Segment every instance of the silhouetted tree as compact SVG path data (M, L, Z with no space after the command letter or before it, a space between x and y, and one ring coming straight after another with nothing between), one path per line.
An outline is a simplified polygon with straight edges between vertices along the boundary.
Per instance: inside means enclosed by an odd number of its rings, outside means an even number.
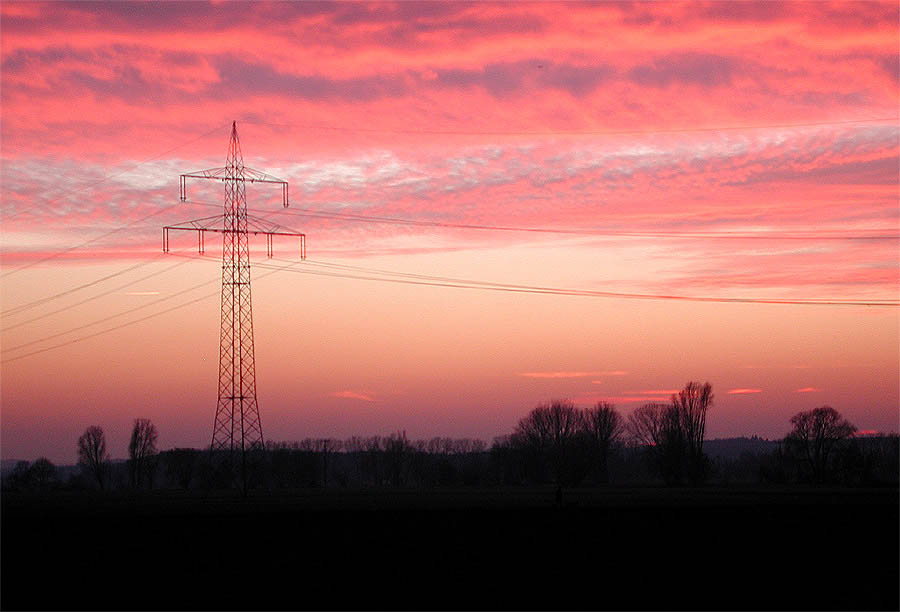
M823 483L828 479L833 450L844 440L851 437L856 431L856 427L840 415L838 411L829 406L823 406L814 409L797 413L790 420L793 427L785 439L786 446L795 453L806 468L808 477L814 483Z
M187 490L192 480L197 460L197 453L194 449L180 448L176 448L164 453L164 467L166 476L169 481L173 483L177 483L182 489Z
M759 469L759 482L766 483L785 484L791 480L793 469L793 465L791 453L785 450L783 444L780 440L776 445L775 449L766 457L762 459Z
M612 448L618 441L624 431L624 421L613 404L605 402L598 402L594 407L586 409L583 416L583 427L595 464L598 482L605 484L609 482L609 458Z
M646 403L636 409L628 416L627 429L634 443L643 447L650 464L651 470L657 473L669 484L677 484L680 480L681 467L680 463L681 447L673 421L675 414L671 404L655 403Z
M525 467L520 448L518 446L515 435L502 435L494 438L490 451L491 462L494 472L494 480L498 485L521 484L525 479Z
M628 416L626 430L636 444L655 448L663 442L663 425L664 413L668 407L666 404L653 402L641 405Z
M855 477L857 484L875 485L891 484L895 486L900 478L900 471L898 467L900 463L900 439L896 433L882 434L876 436L856 437L848 441L848 445L857 448L862 457L862 464ZM849 483L854 483L854 477L847 474L842 474L843 479ZM842 459L841 455L846 453L842 453L837 456ZM845 459L840 463L846 463Z
M549 465L555 483L558 487L577 484L584 476L586 466L579 437L583 427L583 414L569 400L555 400L545 404L541 404L520 420L511 440L512 444L528 454Z
M14 468L4 481L5 486L12 490L28 490L32 485L32 474L30 470L30 462L21 460L16 462Z
M405 469L407 462L408 456L413 449L407 439L405 430L390 435L382 441L386 464L387 473L390 481L393 486L398 487L404 483L405 475Z
M96 479L100 488L104 488L108 457L104 432L101 426L89 426L78 440L78 463Z
M312 444L312 449L321 459L321 480L323 489L327 487L329 476L329 461L332 455L342 449L343 445L340 440L326 439L315 439Z
M696 485L706 478L708 467L708 462L703 450L703 446L707 413L713 402L712 386L708 383L688 382L682 390L672 396L672 403L676 414L673 421L680 430L678 437L683 441L684 446L686 475L689 481Z
M666 482L674 485L683 484L686 480L697 485L706 478L709 464L703 450L705 434L706 415L713 402L712 386L708 383L689 382L680 392L672 396L670 404L649 403L638 408L628 418L628 429L634 441L645 446L654 467Z
M329 439L321 439L319 442L319 448L322 458L322 480L323 488L327 488L329 477L329 459L331 454L341 452L343 445L341 440Z
M128 450L129 454L130 482L132 487L140 487L146 477L152 488L152 472L155 468L155 461L157 450L156 446L158 435L156 428L148 419L140 418L135 420L130 439Z
M30 466L29 471L31 476L30 480L38 489L45 490L56 484L58 479L56 466L45 457L40 457Z
M371 436L363 440L363 451L361 454L363 478L376 485L383 485L382 463L381 458L383 449L382 438L379 436Z

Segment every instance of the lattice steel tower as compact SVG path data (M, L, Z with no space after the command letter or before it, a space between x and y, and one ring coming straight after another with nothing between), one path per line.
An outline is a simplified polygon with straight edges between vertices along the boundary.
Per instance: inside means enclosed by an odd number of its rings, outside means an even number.
M257 398L251 294L249 234L265 234L267 238L267 256L272 257L272 239L275 235L300 237L300 256L305 259L305 234L282 230L272 223L247 215L246 184L255 182L281 184L284 208L288 206L288 184L282 180L244 166L240 144L235 121L232 126L226 167L184 174L180 178L181 200L186 201L186 178L220 179L225 184L224 214L166 227L163 231L163 251L168 251L170 230L198 231L198 251L203 253L205 231L221 232L223 237L218 396L210 450L241 453L243 467L247 451L265 446ZM214 227L211 222L224 221L220 227Z

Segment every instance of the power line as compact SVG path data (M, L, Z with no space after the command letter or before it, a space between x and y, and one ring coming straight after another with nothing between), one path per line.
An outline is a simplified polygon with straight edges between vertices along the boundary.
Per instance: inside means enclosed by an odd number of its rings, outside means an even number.
M899 307L900 302L887 300L794 299L782 298L733 298L702 296L687 296L667 294L647 294L588 290L502 283L438 276L412 274L307 260L307 263L329 267L344 268L362 273L388 275L398 278L385 278L316 270L290 270L291 272L351 279L417 285L467 289L480 289L496 291L605 298L723 303L843 306ZM256 264L267 269L277 269L265 264Z
M454 223L434 221L426 221L389 217L367 216L343 213L325 213L300 208L296 216L305 216L363 222L462 229L538 233L586 235L625 237L684 238L737 239L784 239L797 240L820 239L840 239L895 240L900 238L900 234L850 234L836 230L832 233L825 233L818 229L816 233L730 232L704 232L700 231L690 232L610 230L550 228L522 227ZM284 211L275 211L279 214L292 214Z
M98 279L71 288L50 296L42 298L2 311L2 316L12 316L26 311L48 302L63 297L121 275L149 264L165 255L158 254L157 256L149 260L142 261L130 267L113 273Z
M882 117L862 119L813 122L752 125L656 129L606 130L550 130L546 131L454 130L404 129L339 126L318 124L294 123L276 123L244 118L241 122L274 127L289 127L316 130L348 132L425 135L461 135L484 136L548 136L615 135L684 133L766 129L783 129L895 121L900 118L896 117Z
M73 304L70 304L63 307L31 318L9 326L1 330L5 332L33 322L45 318L90 302L125 288L172 270L187 263L186 261L179 261L173 265L144 276L95 295L91 296Z
M108 321L155 305L175 298L217 281L217 278L209 281L205 281L191 287L118 313L113 314L73 328L21 344L16 346L3 349L3 352L8 352L15 351L49 340L85 329Z
M158 312L103 330L84 336L69 340L62 343L13 357L1 360L3 364L60 348L124 328L181 308L185 307L212 297L217 293L211 293L189 301Z
M321 213L322 216L335 217L352 221L375 222L395 222L409 224L484 230L517 231L549 233L609 235L652 237L752 238L795 239L857 239L878 240L887 239L896 240L898 236L874 235L870 234L860 235L806 234L800 235L770 234L766 235L729 233L625 232L614 233L597 230L574 230L543 228L525 228L481 225L453 224L404 219L373 217L335 213ZM496 283L401 273L391 271L361 268L352 266L342 266L343 268L366 273L387 274L431 282L457 285L461 282L481 287L487 286L519 291L529 289L540 293L561 292L556 288L512 286ZM3 315L14 315L39 305L110 279L142 266L151 262L142 262L125 270L108 275L102 278L48 297L9 310ZM680 296L658 296L639 294L621 294L604 292L604 295L645 299L689 299L695 301L735 301L715 298L692 298ZM825 300L831 304L870 305L893 305L870 302L832 300ZM3 331L58 313L60 309L8 327ZM765 298L748 300L755 303L785 303L785 301ZM78 302L74 306L80 305L116 290L111 290ZM788 303L824 303L816 300L795 300ZM102 238L101 236L64 251L70 251ZM562 290L563 294L583 294L583 290ZM123 288L150 277L144 277L118 287ZM309 262L315 265L329 265L336 267L341 265L322 262ZM267 211L264 215L282 214L289 211ZM199 201L190 203L210 206L220 205ZM307 216L304 212L295 216ZM75 328L66 334L81 328ZM147 216L153 216L160 211ZM148 276L155 276L158 272ZM114 230L107 235L119 230Z
M622 299L667 300L720 303L742 303L784 305L898 307L900 302L885 300L855 300L814 299L800 300L769 298L726 298L609 292L487 282L375 269L328 262L305 260L305 264L340 269L357 270L362 273L389 274L398 278L388 278L319 270L304 270L292 269L302 261L295 261L283 266L274 266L260 263L255 266L269 271L256 278L261 279L279 272L290 272L318 276L412 285L522 293ZM2 364L60 348L120 329L193 304L217 295L210 293L203 296L129 322L17 356L4 359ZM215 281L209 281L202 284L143 306L134 308L103 319L108 320L172 298ZM41 342L97 324L103 321L95 321L89 324L31 342L28 345ZM27 345L20 345L9 350L16 350ZM192 259L197 256L180 255Z
M58 250L52 254L43 258L29 262L23 265L8 271L0 275L0 279L7 277L27 268L49 261L73 251L84 247L164 212L172 209L178 205L177 202L160 209L145 216L113 229L105 233L70 247ZM190 204L198 204L204 206L212 206L221 207L221 204L214 204L206 202L187 202ZM51 299L55 299L55 295L47 298L43 298L38 301L46 301ZM259 214L263 218L272 213L271 211ZM100 282L106 279L100 279L87 284L86 286ZM112 277L125 272L122 272L111 275ZM13 311L17 310L21 307L14 307ZM78 290L80 288L74 288L72 291ZM146 264L138 264L138 266Z
M0 363L7 363L67 346L127 327L176 310L183 308L218 295L220 292L213 292L149 315L83 336L77 337L61 343L4 359ZM158 300L146 305L131 309L108 318L105 320L134 312L144 307L158 303L176 296L174 295ZM301 262L295 261L288 265L260 275L257 280L267 277L278 271L287 270ZM219 281L215 279L178 293L182 294L207 284ZM63 334L55 334L27 344L46 341ZM92 325L101 322L97 321L90 324L69 330L63 333L69 333ZM171 251L170 255L180 255ZM26 345L21 345L14 348L21 348Z
M0 279L10 276L33 266L52 260L65 254L93 243L130 227L135 224L146 220L170 209L176 205L173 204L168 207L161 208L140 218L118 227L73 246L59 250L52 254L40 259L34 260L15 268L0 275Z
M270 211L265 214L329 219L353 222L439 228L530 233L621 237L674 238L794 240L900 240L900 233L889 234L880 229L863 229L850 234L845 230L816 230L796 232L706 232L702 231L684 232L641 230L578 229L558 228L503 226L483 224L470 224L420 220L403 218L320 211L304 208L290 208L292 209ZM200 200L190 200L189 203L207 206L221 206Z

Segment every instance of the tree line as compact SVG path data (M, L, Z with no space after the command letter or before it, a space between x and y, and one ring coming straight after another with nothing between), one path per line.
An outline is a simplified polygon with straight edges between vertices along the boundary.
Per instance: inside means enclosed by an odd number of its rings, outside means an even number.
M347 439L313 438L290 442L268 442L265 448L247 452L244 477L251 488L280 489L319 487L397 487L554 485L560 493L563 487L661 483L670 486L734 482L784 484L794 483L860 485L898 484L898 435L869 438L855 437L856 427L829 405L799 412L790 419L791 430L768 452L745 452L733 459L710 458L704 449L707 416L715 401L710 383L689 382L666 403L646 403L624 417L613 403L601 402L583 410L567 399L540 404L520 419L512 433L495 438L490 448L482 439L435 438L410 441L403 430L384 436L352 437ZM3 482L4 488L46 490L55 488L208 489L230 488L236 483L231 454L180 448L159 452L157 428L147 419L136 419L129 440L127 462L111 462L103 429L96 424L87 428L76 443L80 471L63 484L55 466L43 456L33 463L19 462Z

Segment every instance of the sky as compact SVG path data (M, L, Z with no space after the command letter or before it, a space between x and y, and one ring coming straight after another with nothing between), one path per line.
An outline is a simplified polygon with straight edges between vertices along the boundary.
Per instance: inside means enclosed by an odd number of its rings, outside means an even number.
M333 3L3 3L0 7L0 199L1 458L74 463L77 437L91 424L104 427L113 457L124 457L134 418L150 418L158 428L160 448L208 446L212 432L218 371L220 237L208 233L202 256L191 233L171 234L169 254L161 253L161 227L221 213L224 193L219 182L190 181L187 202L179 202L179 174L223 166L234 121L246 164L290 183L290 207L284 209L278 187L252 184L246 192L250 214L307 236L307 260L300 261L296 241L279 237L268 260L263 236L251 237L256 374L263 435L271 441L406 432L409 438L500 436L540 402L566 397L582 407L612 401L625 417L644 402L663 401L689 381L711 382L716 397L707 422L708 437L784 436L793 413L833 405L862 431L897 431L900 380L898 310L900 282L898 6L895 2Z

